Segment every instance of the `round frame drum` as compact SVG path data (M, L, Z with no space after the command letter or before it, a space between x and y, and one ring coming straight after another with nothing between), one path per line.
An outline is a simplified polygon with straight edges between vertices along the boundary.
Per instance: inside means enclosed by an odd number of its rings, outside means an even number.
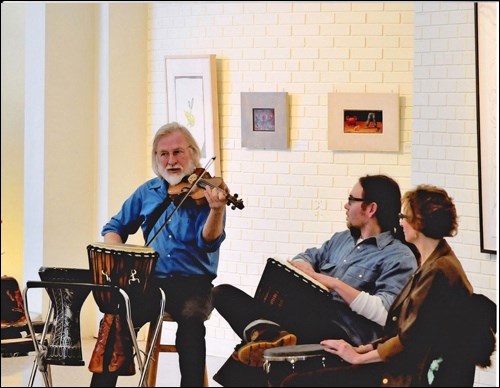
M298 373L311 371L323 368L338 366L342 364L342 360L338 357L324 350L324 346L317 344L302 344L304 345L286 346L274 348L265 350L263 355L264 361L263 367L266 374L269 387L275 387L280 386L283 379L293 373Z

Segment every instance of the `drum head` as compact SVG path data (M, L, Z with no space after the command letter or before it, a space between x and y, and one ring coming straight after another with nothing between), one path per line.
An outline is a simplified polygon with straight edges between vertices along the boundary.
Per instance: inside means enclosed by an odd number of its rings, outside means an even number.
M86 283L90 283L92 280L91 274L89 269L68 268L56 267L45 267L41 266L39 270L39 276L42 281L55 282L67 282Z
M120 244L100 242L94 242L96 243L88 245L88 249L94 250L99 249L110 251L126 252L142 254L154 254L155 252L153 248L149 247L130 244Z
M292 358L295 360L304 360L311 357L317 357L323 355L328 355L328 353L324 351L325 346L318 344L302 344L304 345L285 346L268 349L265 350L263 356L264 360L271 361L284 361L288 360Z

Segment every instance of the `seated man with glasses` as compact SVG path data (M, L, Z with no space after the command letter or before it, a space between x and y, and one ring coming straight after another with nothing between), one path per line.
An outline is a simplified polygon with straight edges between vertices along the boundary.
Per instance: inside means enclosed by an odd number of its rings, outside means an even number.
M326 308L319 309L307 306L298 306L295 313L287 315L273 309L234 286L226 284L216 286L213 290L214 307L242 339L232 355L213 379L224 385L242 386L242 365L260 368L263 364L263 354L266 349L278 346L317 343L327 338L341 338L356 346L378 338L386 321L388 309L417 267L416 248L406 245L398 217L401 204L401 192L398 183L386 175L367 175L359 179L352 189L345 205L347 230L334 233L332 237L317 248L310 248L292 258L289 263L328 288L331 294L331 301ZM233 374L240 376L232 381Z

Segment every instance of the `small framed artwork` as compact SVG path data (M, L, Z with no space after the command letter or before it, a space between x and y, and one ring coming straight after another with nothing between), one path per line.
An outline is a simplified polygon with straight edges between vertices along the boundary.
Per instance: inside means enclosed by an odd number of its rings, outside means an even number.
M196 55L192 56L165 56L167 100L167 118L169 122L176 121L189 129L197 141L202 155L201 162L204 168L213 156L217 157L208 170L213 176L220 175L218 102L217 95L216 62L215 55Z
M242 147L257 149L288 149L288 134L289 119L288 96L286 92L241 92L241 99L242 142Z
M350 151L379 151L394 152L399 150L399 96L395 94L355 93L328 93L328 146L329 150Z

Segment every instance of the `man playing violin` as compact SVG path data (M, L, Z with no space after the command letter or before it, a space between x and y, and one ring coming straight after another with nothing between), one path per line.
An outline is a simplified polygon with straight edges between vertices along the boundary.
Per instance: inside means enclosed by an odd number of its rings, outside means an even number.
M203 386L206 350L205 339L206 329L204 324L213 309L211 294L213 286L212 281L216 277L219 259L219 249L225 238L225 224L228 189L224 183L219 187L206 186L203 190L204 202L194 201L190 197L181 203L174 203L169 195L169 189L179 184L200 166L201 150L188 129L173 121L159 128L154 138L152 148L152 168L157 176L138 187L123 204L120 210L102 229L105 243L125 243L129 235L136 233L141 227L145 242L159 254L154 274L152 290L162 287L166 296L166 309L178 324L176 339L181 375L181 386L199 387ZM88 367L93 374L91 386L115 386L118 375L130 374L126 364L133 363L133 359L123 359L125 373L111 373L103 364L105 350L98 342ZM139 308L141 314L133 313L135 327L139 327L153 318L148 313L157 302L149 300L142 306L132 306L132 310Z

